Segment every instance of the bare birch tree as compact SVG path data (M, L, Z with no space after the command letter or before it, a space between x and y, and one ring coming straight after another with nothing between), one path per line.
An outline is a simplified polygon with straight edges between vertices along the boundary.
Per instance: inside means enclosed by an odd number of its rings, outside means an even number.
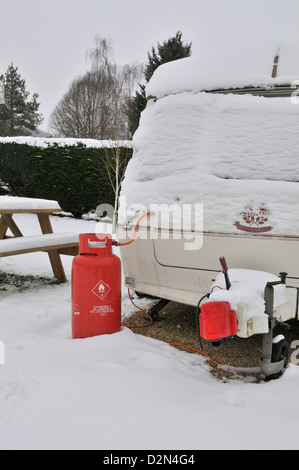
M95 48L90 49L86 55L92 66L85 74L74 79L67 91L55 108L50 117L49 129L55 134L62 137L91 138L103 140L129 139L130 135L128 121L128 100L131 96L136 83L136 78L140 72L140 65L129 65L121 66L116 64L113 59L113 49L110 39L95 37Z
M71 84L69 89L58 104L51 115L50 120L50 128L54 133L64 137L104 139L109 139L112 131L110 117L113 110L109 90L112 84L109 79L101 69L97 71L89 71L82 76L75 79Z
M129 105L134 91L143 72L141 65L135 64L117 65L113 57L114 53L111 39L95 36L95 47L90 49L86 55L90 65L88 72L74 80L65 94L54 110L50 118L50 129L54 134L62 137L89 138L101 140L111 140L112 153L107 150L105 166L115 194L114 209L114 221L113 227L114 231L118 207L118 200L120 187L127 161L127 157L122 157L121 148L121 141L131 139L129 124Z
M95 73L102 71L107 78L109 83L109 96L106 97L110 104L110 116L111 134L110 138L114 140L130 138L128 122L128 105L134 91L137 86L138 79L142 76L143 68L141 64L132 64L120 65L116 64L113 58L114 53L112 45L111 39L107 38L102 38L96 35L95 40L95 47L88 51L87 56L91 62L91 68Z
M112 111L110 116L111 122L111 151L106 150L106 169L115 194L113 220L112 227L112 233L115 233L117 220L119 195L121 183L124 177L126 166L128 162L129 151L124 154L120 151L123 146L121 140L131 138L128 121L128 112L132 94L143 71L142 66L134 64L132 65L127 64L123 66L116 65L113 59L113 50L111 40L106 38L101 38L97 36L95 39L96 47L90 50L89 54L92 64L92 70L101 70L104 68L106 74L114 85L110 90L110 97L112 104Z

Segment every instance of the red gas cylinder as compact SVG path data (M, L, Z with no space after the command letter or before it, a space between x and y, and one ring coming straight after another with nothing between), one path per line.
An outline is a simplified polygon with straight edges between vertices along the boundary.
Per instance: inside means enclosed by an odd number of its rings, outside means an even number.
M112 254L112 245L118 245L116 241L112 240L112 236L108 234L85 233L79 235L79 255L74 258L72 266L72 334L73 338L82 338L105 334L109 334L120 331L121 327L121 261L116 255Z
M204 303L201 307L201 312L199 316L200 328L200 336L209 341L214 341L233 336L237 334L238 328L236 312L232 310L228 302L220 302L212 301Z

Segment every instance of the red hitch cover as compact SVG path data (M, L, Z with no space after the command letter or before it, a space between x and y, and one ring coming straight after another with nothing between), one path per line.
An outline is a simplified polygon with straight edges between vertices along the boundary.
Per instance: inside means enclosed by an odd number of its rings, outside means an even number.
M214 341L233 336L237 334L238 328L236 312L232 310L228 302L214 302L213 301L204 303L201 307L201 312L199 317L200 327L200 336L209 341Z

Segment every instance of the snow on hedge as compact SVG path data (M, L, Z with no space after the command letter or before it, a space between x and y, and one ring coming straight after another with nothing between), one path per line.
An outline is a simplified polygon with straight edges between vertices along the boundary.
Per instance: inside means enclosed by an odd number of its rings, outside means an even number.
M0 143L9 143L26 144L30 146L38 147L42 148L47 147L53 145L57 145L62 147L67 146L74 146L80 144L82 144L90 148L111 148L117 146L122 147L126 147L131 148L132 144L131 141L125 140L118 141L106 140L87 139L67 138L48 138L28 136L29 137L18 136L14 137L0 137Z

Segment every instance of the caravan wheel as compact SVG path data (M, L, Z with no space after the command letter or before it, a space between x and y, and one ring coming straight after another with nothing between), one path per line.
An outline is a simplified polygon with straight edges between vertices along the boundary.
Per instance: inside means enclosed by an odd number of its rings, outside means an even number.
M276 343L273 343L272 347L272 351L271 362L278 362L282 360L284 360L284 364L283 369L279 372L271 375L267 377L267 380L271 380L278 379L285 371L287 367L288 361L289 347L288 342L284 339L283 339Z

